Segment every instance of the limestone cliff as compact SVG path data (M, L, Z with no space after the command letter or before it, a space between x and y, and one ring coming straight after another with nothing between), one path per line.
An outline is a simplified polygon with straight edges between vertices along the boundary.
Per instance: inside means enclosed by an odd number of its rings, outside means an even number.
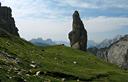
M128 69L128 35L125 35L125 36L121 38L117 41L115 42L111 45L109 47L103 48L97 49L99 48L93 48L89 50L97 55L96 56L101 58L107 61L108 62L115 64L122 68L127 69Z
M118 41L111 45L108 51L107 56L108 61L111 63L117 64L119 67L126 68L128 69L128 35L126 35L123 37Z

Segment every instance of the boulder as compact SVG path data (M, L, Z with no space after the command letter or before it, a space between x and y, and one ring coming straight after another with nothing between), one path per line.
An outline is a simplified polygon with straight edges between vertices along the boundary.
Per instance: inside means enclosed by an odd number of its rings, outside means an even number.
M75 11L73 15L72 31L70 32L68 36L69 36L70 44L72 48L78 49L84 51L88 50L87 49L87 32L85 28L84 29L84 25L80 18L78 11Z

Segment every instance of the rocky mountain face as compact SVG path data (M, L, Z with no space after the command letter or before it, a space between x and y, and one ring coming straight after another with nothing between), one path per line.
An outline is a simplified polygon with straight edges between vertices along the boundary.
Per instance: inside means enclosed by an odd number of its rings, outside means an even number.
M96 56L106 60L106 61L117 65L122 68L127 69L128 69L128 35L124 35L126 36L122 37L117 41L112 44L108 47L104 48L99 48L101 49L95 48L89 49L90 51L96 54Z
M11 8L5 6L1 6L1 2L0 4L0 35L4 35L13 34L11 35L19 36L18 30L15 24L15 21L13 17L12 16L12 12Z
M80 18L78 11L75 11L73 15L73 19L72 30L69 34L69 38L71 47L76 49L80 49L81 50L86 51L87 47L87 32L85 28L84 29L84 25Z
M122 35L118 35L112 39L106 39L101 42L101 43L96 46L96 47L100 49L101 48L109 47L110 45L117 41L122 37L124 37Z
M123 37L118 41L111 45L108 51L107 56L108 61L111 63L117 64L119 67L126 68L128 69L128 35L127 35Z

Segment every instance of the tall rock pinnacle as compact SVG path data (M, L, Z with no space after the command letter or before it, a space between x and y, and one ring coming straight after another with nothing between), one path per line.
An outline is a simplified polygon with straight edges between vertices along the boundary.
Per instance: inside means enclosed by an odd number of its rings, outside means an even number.
M84 25L80 18L78 11L75 11L73 14L73 19L72 30L69 34L69 38L71 47L77 49L85 51L87 50L87 32L85 28L84 29Z
M10 34L17 36L19 36L18 30L15 24L15 21L13 17L12 16L12 11L10 7L3 6L2 7L0 2L0 4L0 36L3 35L5 35L9 33Z

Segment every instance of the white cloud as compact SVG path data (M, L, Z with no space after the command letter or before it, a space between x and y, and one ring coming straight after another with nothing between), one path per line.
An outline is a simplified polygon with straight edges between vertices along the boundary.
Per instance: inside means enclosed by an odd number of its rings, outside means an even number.
M102 9L103 7L106 8L113 8L111 7L120 8L126 8L127 10L128 6L127 3L128 5L128 0L103 0L101 5Z
M41 37L45 39L48 38L52 38L54 40L68 40L68 34L71 30L72 28L71 24L72 26L72 21L69 20L67 21L53 20L49 21L51 20L46 20L40 19L42 20L33 20L35 21L29 20L17 20L17 22L16 22L18 27L20 31L19 31L22 37L23 37L29 40L32 38L34 38ZM86 20L83 19L85 26L86 30L87 28L88 33L103 32L101 33L105 32L109 32L120 28L123 28L123 26L128 26L128 18L124 18L118 17L120 18L114 17L95 17L97 18L93 18ZM126 27L124 28L128 28L128 27Z
M53 0L59 2L60 2L60 4L64 6L65 5L67 5L78 8L99 8L102 9L115 7L113 8L128 8L128 4L127 6L128 2L128 0L91 0L93 1L89 0Z
M67 36L68 36L69 31L71 31L71 21L63 21L51 20L53 21L45 20L33 20L35 21L29 20L17 20L17 27L19 28L19 32L21 36L22 37L23 37L28 40L30 40L32 38L36 38L41 37L45 39L50 38L52 38L54 40L64 40L64 41L68 40Z
M52 2L52 0L6 0L2 0L3 3L1 4L9 6L13 9L13 15L15 18L18 29L19 28L21 36L27 39L30 39L36 37L51 38L55 40L67 40L67 36L72 27L71 20L72 11L75 11L71 9L70 8L76 8L74 9L81 8L101 8L101 9L113 7L120 8L128 8L128 1L126 0L92 0L94 1L88 0L53 0L59 2L59 4L54 4L52 9L50 6ZM128 24L128 18L118 17L107 17L99 16L99 17L88 19L89 20L83 19L86 28L89 33L98 32L106 32L115 30L121 28L123 28L123 26L127 26ZM60 19L65 19L65 17L67 21L60 21ZM70 15L64 15L64 13L70 13ZM48 3L48 1L51 1L51 3ZM61 9L61 6L62 7L64 8ZM69 7L69 10L66 10L68 9ZM66 7L67 9L65 9ZM42 17L43 15L43 19ZM59 7L60 6L60 9ZM56 8L57 7L59 8ZM86 9L85 10L86 12Z
M98 7L90 3L85 2L87 1L77 0L53 0L58 2L62 5L60 6L66 6L67 5L72 7L81 8L96 8Z
M45 18L45 17L50 19L54 19L59 17L64 11L58 9L52 8L51 10L50 6L51 4L44 0L43 1L41 0L34 0L36 1L30 0L25 1L27 0L8 0L4 1L4 0L2 1L2 5L3 5L11 7L13 12L12 12L14 17L16 18L14 19L22 19L26 18L24 19L30 18L34 18L32 19L39 18Z
M83 12L86 11L86 8L100 8L98 9L110 8L114 7L115 8L128 8L128 0L96 0L92 1L88 0L52 0L54 1L48 0L2 0L2 4L5 5L10 6L13 10L13 15L15 18L16 19L21 19L34 18L32 19L39 18L46 18L44 17L51 19L61 19L63 16L63 20L65 17L66 19L65 14L68 14L68 17L70 17L69 14L71 14L74 10L78 9L78 10ZM85 10L80 10L83 9ZM125 10L124 12L126 12ZM59 3L56 3L57 2Z
M122 28L125 26L128 26L128 18L118 17L108 17L98 16L100 17L93 18L86 20L84 20L84 24L85 24L87 29L88 29L89 32L103 32L112 31L117 29Z

